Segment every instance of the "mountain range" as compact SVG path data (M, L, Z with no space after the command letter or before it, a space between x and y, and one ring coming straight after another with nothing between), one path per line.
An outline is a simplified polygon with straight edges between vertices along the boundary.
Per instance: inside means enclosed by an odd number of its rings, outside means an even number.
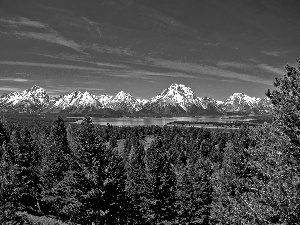
M88 92L75 91L69 94L63 95L56 97L50 95L42 88L36 85L22 92L11 92L0 97L0 112L7 112L30 113L99 113L104 111L109 114L117 112L121 115L160 116L160 115L179 116L215 115L230 114L269 114L272 109L271 101L266 97L262 99L248 96L242 93L235 93L224 101L217 101L208 97L197 97L191 89L182 84L178 84L174 83L160 94L155 96L149 100L143 99L137 99L130 94L122 91L113 96L107 95L96 96Z

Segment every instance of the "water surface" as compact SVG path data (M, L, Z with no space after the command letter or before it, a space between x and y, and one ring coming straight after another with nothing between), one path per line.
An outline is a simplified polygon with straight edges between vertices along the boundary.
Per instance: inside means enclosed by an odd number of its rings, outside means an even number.
M115 126L147 126L156 125L163 126L170 122L177 121L203 122L233 122L244 121L244 122L253 120L253 118L251 118L243 116L203 116L199 117L166 117L156 118L152 117L136 118L129 118L125 117L119 118L106 118L92 117L92 120L94 124L105 125L109 124ZM75 123L81 123L82 121L82 117L78 117L78 121Z

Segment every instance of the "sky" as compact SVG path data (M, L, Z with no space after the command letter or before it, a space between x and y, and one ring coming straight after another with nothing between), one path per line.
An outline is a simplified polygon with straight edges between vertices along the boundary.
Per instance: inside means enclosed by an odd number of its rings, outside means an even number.
M295 66L297 57L300 53L300 0L127 0L0 0L0 95L14 91L22 91L36 85L45 89L48 94L55 96L67 94L76 90L89 92L96 95L106 94L113 95L123 90L137 98L151 99L173 83L181 83L191 88L197 97L209 97L219 100L224 100L234 93L241 92L254 97L264 97L267 90L272 89L276 77L282 77L285 73L284 66L288 63Z

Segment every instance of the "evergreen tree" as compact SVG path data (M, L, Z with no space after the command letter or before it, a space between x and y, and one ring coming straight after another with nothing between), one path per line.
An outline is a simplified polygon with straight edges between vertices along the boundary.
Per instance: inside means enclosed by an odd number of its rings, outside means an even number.
M177 197L176 208L177 213L176 220L176 224L208 224L209 222L211 202L212 202L212 187L210 182L211 170L211 166L209 161L205 161L201 159L197 159L199 160L195 163L188 161L187 166L178 171L177 180L177 188L176 193Z
M147 223L154 224L164 223L169 222L173 222L175 218L175 214L174 207L176 198L175 195L175 174L169 159L167 156L166 151L163 147L163 142L160 138L154 142L152 146L147 150L145 160L146 165L145 172L146 177L145 184L145 195L143 198L142 206L144 211L143 215Z
M50 133L44 146L42 154L42 158L40 166L40 174L43 190L42 189L43 201L45 206L44 211L57 214L60 210L60 204L56 201L58 201L56 194L53 189L55 189L58 183L63 180L65 173L69 170L70 156L70 150L68 145L67 132L62 118L58 117L53 123L51 128Z
M58 184L55 190L56 195L60 197L61 212L70 220L78 223L87 224L95 223L96 224L125 224L127 216L127 210L125 190L125 184L124 161L119 156L117 152L113 152L113 148L107 148L105 141L101 138L92 122L91 118L85 117L79 129L75 133L74 140L74 147L71 152L72 158L72 164L63 181Z
M296 68L287 64L285 68L287 72L282 78L276 78L274 85L277 89L271 92L270 93L270 89L266 94L271 100L274 107L273 111L274 121L274 125L277 125L286 134L290 137L292 143L296 145L297 149L294 149L296 155L300 160L300 96L300 56L297 60L298 64L298 68Z
M145 175L145 164L144 160L145 156L145 151L143 145L132 146L128 156L128 161L126 165L126 193L130 201L131 205L129 219L129 224L142 224L145 222L142 217L142 210L141 206L142 202L142 198L145 193L145 187L144 185L146 180Z
M17 203L17 195L14 186L16 181L15 174L15 169L13 165L13 162L11 162L7 147L5 140L2 144L1 148L0 169L0 223L3 224L7 224L11 222L16 220L16 213L18 208Z
M18 197L18 202L19 206L28 211L34 213L40 213L40 181L37 172L37 164L35 156L36 149L34 147L33 140L29 131L26 127L22 127L20 131L16 129L11 136L10 141L8 147L12 153L13 157L10 159L14 162L15 172L14 170L16 180L15 187Z

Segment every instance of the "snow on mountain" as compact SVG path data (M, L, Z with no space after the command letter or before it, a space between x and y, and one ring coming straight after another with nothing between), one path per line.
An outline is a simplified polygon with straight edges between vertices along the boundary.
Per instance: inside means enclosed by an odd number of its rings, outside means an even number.
M7 111L15 110L23 112L37 112L42 111L46 108L54 101L53 97L48 95L43 88L40 87L35 85L31 88L23 91L24 92L13 92L7 95L1 96L1 98L0 102L2 110Z
M108 108L113 111L130 112L130 113L137 112L145 113L151 115L152 113L164 115L200 115L209 114L240 113L247 114L251 113L256 114L263 114L270 113L273 106L270 100L266 97L262 99L248 96L242 93L235 93L224 102L215 100L207 97L196 97L191 89L182 84L178 84L174 83L160 94L149 100L141 99L137 99L128 93L121 91L114 96L106 95L97 96L86 92L75 91L72 93L55 98L48 95L44 89L36 85L22 92L11 92L0 97L0 111L25 112L59 112L63 111L68 112L96 112L101 109Z
M224 102L219 100L217 100L215 101L218 106L222 105L223 103L224 105Z
M131 112L140 110L141 108L139 103L136 98L135 98L131 95L122 91L121 91L115 95L109 102L107 105L107 107L112 109L115 110L127 111Z
M79 91L75 91L71 93L66 95L60 96L53 105L52 108L57 109L70 110L72 111L78 109L82 110L86 110L88 111L94 109L98 109L102 108L102 105L99 100L97 96L93 95L88 92L83 93Z
M197 99L193 92L190 88L185 86L186 85L178 84L174 83L168 88L164 90L161 94L154 97L147 103L149 104L153 104L161 102L165 103L169 101L170 102L180 105L185 111L187 106L188 105L193 104L196 99Z
M190 88L185 86L186 85L178 84L174 83L168 88L164 90L161 94L156 96L150 100L150 103L153 103L162 100L170 100L177 104L178 104L185 109L187 104L189 104L195 100L197 98L196 97L193 92Z
M216 113L222 112L219 110L212 110L216 105L212 99L206 98L200 98L196 97L191 89L182 84L178 84L174 83L168 88L164 90L161 94L154 97L144 106L145 110L149 111L153 111L157 113L179 114L186 113L195 115L196 114L203 114L208 108Z
M140 98L136 99L137 103L137 105L141 108L145 106L145 104L146 104L150 101L145 99L138 99Z
M207 97L197 97L197 102L195 103L197 106L201 106L204 109L211 112L211 113L220 114L218 113L222 114L225 113L220 105L220 100L219 102L211 98Z
M103 107L104 108L108 108L108 106L110 102L113 98L113 96L107 95L106 94L104 95L97 96L98 101L100 102Z
M224 111L229 112L249 113L259 114L261 110L260 109L259 102L262 100L259 98L251 97L245 94L241 93L235 93L227 99L221 106L222 107Z

